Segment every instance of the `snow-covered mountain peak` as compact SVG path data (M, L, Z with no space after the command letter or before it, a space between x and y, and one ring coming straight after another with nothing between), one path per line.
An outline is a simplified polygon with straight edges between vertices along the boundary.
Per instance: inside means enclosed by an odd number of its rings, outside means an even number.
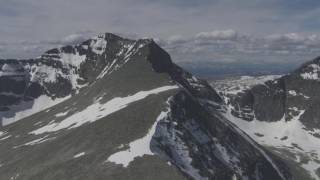
M44 179L48 180L91 179L175 179L180 180L191 179L202 180L206 179L243 180L280 180L291 179L291 174L283 164L254 142L244 133L229 122L224 116L225 109L223 100L207 82L192 75L172 62L168 53L151 40L129 40L107 33L74 46L67 46L50 50L37 59L22 61L0 61L1 67L5 73L18 70L11 64L20 64L26 75L0 76L0 116L7 122L21 120L0 128L0 154L5 155L0 157L0 179Z
M0 103L0 108L5 109L1 114L5 114L0 118L2 119L15 116L15 109L19 109L23 110L30 107L12 107L23 102L35 101L41 96L45 96L47 100L45 104L56 104L48 102L57 99L65 98L73 94L78 93L81 89L118 70L123 66L132 60L141 59L142 63L149 63L147 59L151 52L152 41L147 39L143 40L129 40L110 33L105 33L85 41L76 45L69 45L49 50L39 57L35 59L21 60L0 60L0 84L10 82L10 86L0 88L0 95L6 96L7 100ZM26 117L24 116L16 116L13 121ZM38 112L41 108L34 112ZM45 108L48 106L42 106ZM25 115L31 115L29 113Z
M318 58L317 58L312 61L305 64L299 69L296 71L299 72L301 77L304 79L308 80L312 80L319 81L320 79L320 57Z
M89 46L92 50L94 52L101 55L105 50L107 46L106 34L102 34L100 35L99 35L91 40L90 46Z

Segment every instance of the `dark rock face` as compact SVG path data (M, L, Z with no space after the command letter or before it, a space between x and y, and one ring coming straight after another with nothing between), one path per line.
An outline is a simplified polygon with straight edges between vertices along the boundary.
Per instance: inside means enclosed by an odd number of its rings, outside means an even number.
M289 96L288 94L287 106L292 108L295 107L300 110L305 110L300 119L307 128L312 130L313 128L320 129L320 115L318 109L320 102L320 81L319 77L320 73L318 68L320 64L320 58L317 58L305 64L288 76L285 77L286 86Z
M149 47L149 55L148 59L151 63L153 68L155 71L160 73L169 71L173 65L173 64L170 59L171 59L169 54L159 47L156 43L152 41L148 47Z
M44 179L48 180L93 179L215 179L219 180L250 179L274 180L293 179L283 164L273 160L265 150L250 139L247 135L227 121L223 115L225 108L224 101L208 83L195 77L173 63L167 53L151 40L129 40L107 33L74 46L68 46L48 51L38 59L21 61L15 60L2 60L0 82L8 83L18 78L22 82L14 82L12 86L1 89L3 102L0 106L10 108L10 104L17 104L21 101L34 100L41 95L45 95L53 99L72 95L69 99L49 108L35 113L18 122L0 128L0 153L6 156L0 156L0 180L13 178L27 180ZM150 148L150 152L135 156L127 167L109 159L113 154L135 152L134 143L148 136L141 146L146 145L141 151ZM269 118L260 104L269 98L259 96L269 96L273 91L260 95L258 91L253 91L252 95L245 100L244 105L258 102L252 106L255 111L261 111L261 117ZM145 94L168 87L172 88L157 93ZM18 99L4 92L14 92ZM153 127L156 129L154 134L148 135ZM168 112L163 115L165 107ZM270 103L277 101L276 97ZM127 159L127 156L119 159Z
M255 180L256 179L283 179L273 167L271 163L257 151L256 147L249 142L243 137L238 134L236 130L229 126L223 118L219 116L216 107L208 104L204 102L200 103L195 100L192 96L184 92L180 92L171 99L170 104L171 111L169 117L164 121L160 121L158 125L157 131L154 137L154 150L168 159L185 173L189 177L195 179L204 179L202 178L233 180L234 178ZM291 179L290 174L287 174L286 178ZM192 162L188 161L188 157L192 159ZM206 110L208 107L210 110Z
M320 115L318 109L320 102L320 80L318 78L320 59L318 58L305 64L295 71L278 79L266 82L266 83L257 85L234 96L230 97L230 102L234 108L232 113L237 117L250 121L255 117L257 120L271 122L278 121L284 117L289 122L293 117L298 115L300 111L304 111L301 116L300 119L307 128L311 130L314 128L320 129Z
M250 89L243 92L239 93L235 96L232 96L230 102L233 106L232 114L237 117L241 118L248 121L252 121L255 117L256 118L261 121L266 121L270 122L275 121L279 121L283 117L285 110L285 102L286 100L285 87L283 79L272 81L265 82L267 83L257 85Z
M223 102L221 98L218 94L206 81L199 79L198 79L191 74L185 71L180 67L176 66L178 65L173 65L170 69L169 73L172 79L176 81L178 83L190 93L194 96L198 97L200 99L205 99L213 101L218 103L222 103Z
M284 103L285 99L285 97L284 84L282 80L277 80L279 81L267 82L263 85L259 85L252 88L250 91L252 93L254 101L253 108L256 118L263 121L276 121L280 120L283 116L285 109Z
M231 111L232 115L236 116L247 121L252 121L254 118L253 108L254 106L254 95L250 92L244 92L246 93L241 93L241 95L239 96L234 96L230 97L230 101L229 104L233 104L234 106L232 107L234 107Z

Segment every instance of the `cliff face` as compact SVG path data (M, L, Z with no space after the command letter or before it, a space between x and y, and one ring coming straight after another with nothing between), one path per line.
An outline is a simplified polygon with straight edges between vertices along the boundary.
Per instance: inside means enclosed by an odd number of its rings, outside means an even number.
M317 58L305 64L293 72L280 78L265 82L265 83L254 86L244 92L241 92L241 96L235 97L234 103L239 103L239 109L251 109L257 120L273 122L281 120L284 116L286 120L289 121L301 111L304 111L301 116L300 120L309 130L318 129L320 128L319 123L319 112L316 110L320 103L319 98L320 82L318 74L320 70L320 58ZM252 120L254 116L252 116L247 120Z

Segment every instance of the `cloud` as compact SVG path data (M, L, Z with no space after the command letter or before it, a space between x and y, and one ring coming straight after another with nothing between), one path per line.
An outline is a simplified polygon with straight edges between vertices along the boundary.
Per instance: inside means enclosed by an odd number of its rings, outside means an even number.
M237 62L248 63L265 63L269 62L288 63L297 62L310 59L320 54L319 48L320 8L320 1L312 0L270 0L266 1L256 0L243 0L239 1L229 0L203 0L199 1L189 0L165 0L161 1L151 0L67 0L44 1L34 0L0 0L0 58L31 58L39 56L46 50L68 44L75 44L101 32L110 32L136 39L140 37L152 37L172 55L174 61L181 63L189 62L194 64L212 62L233 63Z
M309 35L307 36L295 33L290 33L286 34L279 34L267 36L265 39L266 40L265 47L270 50L279 51L288 51L288 53L310 53L314 52L319 54L320 56L320 36L313 34L315 35Z
M72 34L68 36L63 39L62 42L64 44L76 44L81 42L85 40L86 39L83 35L79 34Z
M50 49L59 47L67 45L75 45L80 43L96 35L96 34L90 31L83 31L85 32L81 32L68 35L57 40L55 40L49 39L37 41L39 40L26 40L12 41L14 42L8 41L0 41L0 53L3 57L0 56L0 58L14 58L25 59L37 57L46 51Z
M192 64L207 62L213 63L217 62L224 63L232 63L236 62L249 63L298 63L302 60L308 60L320 55L320 36L316 34L306 35L298 33L294 33L276 34L261 36L245 34L232 29L216 30L196 33L192 35L173 35L166 38L157 38L154 40L170 53L176 63L194 63ZM20 52L18 58L25 58L36 57L49 49L66 45L71 45L80 43L97 34L91 31L85 31L68 35L57 40L50 40L50 39L38 41L22 40L13 42L5 41L0 41L0 54L9 57L17 58L16 52ZM126 34L124 33L120 36L137 39L144 37L136 34ZM16 50L12 54L12 49Z
M315 20L320 14L316 9L320 4L315 0L270 0L266 1L248 0L237 1L231 0L203 0L199 1L189 0L165 0L161 1L149 0L93 0L89 1L79 0L70 0L66 1L60 0L51 1L27 0L0 0L0 20L2 27L0 30L0 40L8 39L14 41L16 41L23 38L29 40L35 39L39 40L48 38L57 39L63 36L82 30L89 30L97 32L136 33L143 36L156 37L167 37L173 34L191 35L203 31L209 31L212 29L233 29L251 34L262 33L284 33L290 30L297 31L304 31L302 24L311 16L310 12L313 12L312 16ZM310 24L307 31L319 31L315 24Z
M301 63L301 60L308 60L317 56L320 55L320 36L315 34L311 35L305 35L297 33L273 34L272 35L260 36L250 35L238 32L234 30L226 29L228 30L217 30L197 33L192 36L175 36L164 39L157 40L172 56L175 61L179 63L192 62L196 63L205 62L223 62L228 63L232 62L255 63Z
M234 30L231 29L227 30L220 30L208 32L201 32L195 35L195 37L199 39L212 40L234 40L238 39L238 33Z
M22 12L26 12L28 11L23 9L27 9L31 8L30 4L20 1L16 0L12 0L8 1L4 0L0 0L0 16L3 17L15 17L21 15Z

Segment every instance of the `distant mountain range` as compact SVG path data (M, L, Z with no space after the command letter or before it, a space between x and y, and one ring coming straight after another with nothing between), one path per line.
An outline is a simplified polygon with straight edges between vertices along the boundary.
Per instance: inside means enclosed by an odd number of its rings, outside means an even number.
M319 59L312 61L291 74L268 82L256 85L249 85L240 90L232 90L237 83L233 84L228 81L220 82L218 92L209 83L194 76L172 62L169 54L150 39L130 40L109 33L105 33L77 45L51 49L36 59L16 60L0 60L0 117L3 125L0 129L0 179L31 180L50 180L147 179L175 179L254 180L319 179L318 159L319 153L319 138L318 89Z

